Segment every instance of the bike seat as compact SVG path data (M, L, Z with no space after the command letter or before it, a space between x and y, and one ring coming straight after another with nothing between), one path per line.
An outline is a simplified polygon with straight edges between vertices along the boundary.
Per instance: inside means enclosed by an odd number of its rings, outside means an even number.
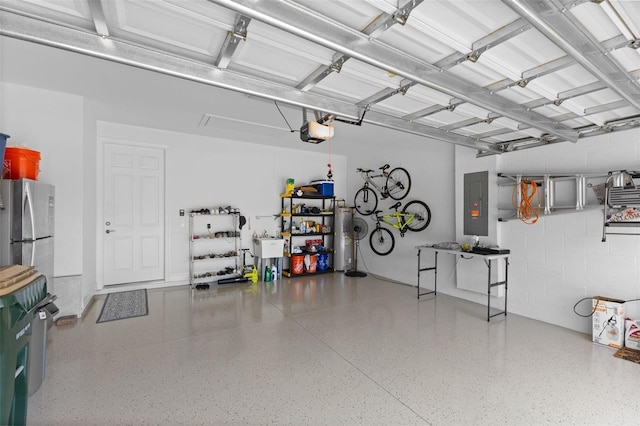
M390 165L388 164L384 164L386 165L381 166L379 169L383 171L384 171L390 168Z
M382 210L377 210L371 213L373 215L379 215L377 214L382 213Z
M390 207L390 209L394 209L396 210L401 206L401 202L396 202L395 204Z

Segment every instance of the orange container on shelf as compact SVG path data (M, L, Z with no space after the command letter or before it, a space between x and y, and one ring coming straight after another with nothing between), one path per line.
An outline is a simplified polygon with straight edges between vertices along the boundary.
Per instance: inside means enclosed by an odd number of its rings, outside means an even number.
M291 257L291 274L302 274L304 270L304 256L298 255L296 255Z
M304 272L311 273L315 273L317 268L317 255L305 255L305 263L306 271Z
M26 148L12 147L6 147L2 178L14 180L25 178L34 180L38 179L40 156L40 152Z

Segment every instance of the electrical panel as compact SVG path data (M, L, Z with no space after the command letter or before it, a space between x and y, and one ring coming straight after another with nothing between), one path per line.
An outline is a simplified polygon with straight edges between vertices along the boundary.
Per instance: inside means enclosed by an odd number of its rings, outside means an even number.
M463 233L466 235L488 236L488 171L481 172L469 173L464 175L464 229Z

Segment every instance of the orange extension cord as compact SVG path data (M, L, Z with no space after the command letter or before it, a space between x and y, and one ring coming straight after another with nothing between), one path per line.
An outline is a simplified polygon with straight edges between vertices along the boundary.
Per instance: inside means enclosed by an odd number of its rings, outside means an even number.
M535 182L527 180L523 180L515 186L512 195L512 204L517 209L518 215L521 221L527 224L535 224L539 217L541 206L540 197L540 193L538 190L538 186ZM516 201L516 197L517 191L520 191L521 196L521 200L519 204ZM537 206L533 206L534 199L537 195Z

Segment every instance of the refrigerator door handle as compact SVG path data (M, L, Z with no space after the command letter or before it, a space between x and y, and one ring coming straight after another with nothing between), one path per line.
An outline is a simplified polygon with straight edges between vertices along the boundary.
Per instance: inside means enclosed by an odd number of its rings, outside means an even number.
M32 242L31 259L30 266L35 267L36 251L36 246L35 239L33 243Z
M28 207L29 218L31 227L31 239L35 240L36 238L35 223L33 203L31 193L30 186L26 184L25 189L25 206L24 211Z

